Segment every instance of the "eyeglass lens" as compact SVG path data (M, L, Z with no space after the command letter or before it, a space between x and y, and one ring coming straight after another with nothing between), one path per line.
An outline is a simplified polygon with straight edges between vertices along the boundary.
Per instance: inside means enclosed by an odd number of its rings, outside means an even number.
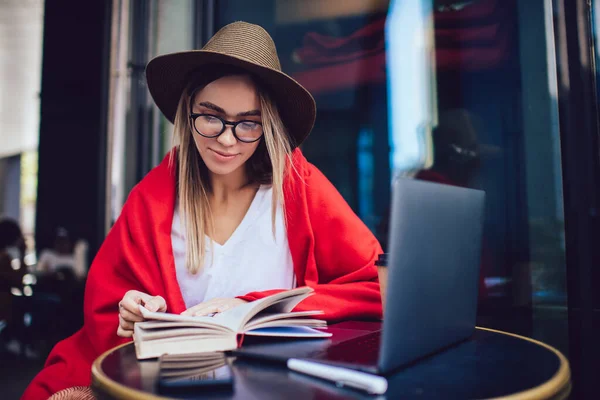
M195 120L195 129L201 134L208 137L213 137L217 136L224 131L225 126L223 121L215 116L207 115L200 115ZM263 133L262 125L252 121L238 121L234 127L235 134L239 140L252 142L255 141L261 137Z

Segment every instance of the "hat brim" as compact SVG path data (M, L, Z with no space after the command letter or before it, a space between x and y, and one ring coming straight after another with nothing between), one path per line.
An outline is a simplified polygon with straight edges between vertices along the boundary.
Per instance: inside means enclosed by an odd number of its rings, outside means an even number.
M195 50L159 56L151 60L146 67L146 77L149 91L157 106L169 121L174 122L177 108L181 95L193 74L201 73L203 67L216 64L224 64L239 67L249 72L256 77L274 99L281 118L292 140L292 148L296 147L306 139L313 127L316 115L316 105L313 97L306 89L287 74L271 68L262 66L245 59L206 50Z

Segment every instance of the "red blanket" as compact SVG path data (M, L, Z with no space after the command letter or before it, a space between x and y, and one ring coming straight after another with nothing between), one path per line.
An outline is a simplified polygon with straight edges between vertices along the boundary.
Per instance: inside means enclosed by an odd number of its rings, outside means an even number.
M150 172L131 192L119 218L111 230L93 262L88 276L84 304L85 324L77 333L57 344L47 359L45 367L33 380L23 395L22 399L46 399L53 393L65 388L78 385L89 385L91 381L91 364L101 353L119 344L129 341L116 335L118 323L118 304L127 290L133 289L166 298L168 312L179 313L186 309L176 278L170 235L175 201L175 185L174 172L166 157L161 164ZM381 317L381 304L375 259L382 250L372 233L353 212L334 187L319 170L306 160L299 150L295 150L293 160L300 177L290 174L284 185L288 238L298 285L308 285L315 289L315 294L301 303L296 310L320 309L324 311L323 318L329 321ZM254 300L274 292L254 292L242 297L247 300Z

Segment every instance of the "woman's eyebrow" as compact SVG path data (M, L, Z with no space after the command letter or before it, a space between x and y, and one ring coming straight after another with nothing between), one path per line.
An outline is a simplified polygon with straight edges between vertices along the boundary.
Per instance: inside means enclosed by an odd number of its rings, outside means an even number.
M210 102L201 102L197 105L199 105L212 110L218 113L225 115L227 115L227 114L224 109ZM260 110L257 109L238 113L236 116L240 117L247 116L261 116L261 114Z
M222 114L226 114L224 109L212 103L208 102L200 102L199 105L217 112Z
M239 113L237 115L238 117L247 116L261 116L261 111L257 109L253 110Z

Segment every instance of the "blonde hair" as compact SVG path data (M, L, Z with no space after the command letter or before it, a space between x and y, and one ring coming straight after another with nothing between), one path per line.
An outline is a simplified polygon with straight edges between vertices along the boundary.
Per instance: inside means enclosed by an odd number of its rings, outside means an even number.
M188 271L193 274L199 272L204 264L206 249L204 235L212 231L214 226L208 195L211 190L208 169L204 163L196 147L193 137L196 133L190 122L189 114L191 98L210 82L200 86L191 84L184 90L179 102L174 122L174 138L175 146L170 155L170 163L177 162L177 198L182 223L186 238L186 247L185 264ZM272 207L271 214L273 235L275 235L275 217L279 203L285 215L285 205L283 191L283 184L288 171L288 166L293 167L291 160L291 144L275 103L266 91L264 91L253 78L259 97L263 130L263 136L253 155L245 163L250 182L272 185Z

